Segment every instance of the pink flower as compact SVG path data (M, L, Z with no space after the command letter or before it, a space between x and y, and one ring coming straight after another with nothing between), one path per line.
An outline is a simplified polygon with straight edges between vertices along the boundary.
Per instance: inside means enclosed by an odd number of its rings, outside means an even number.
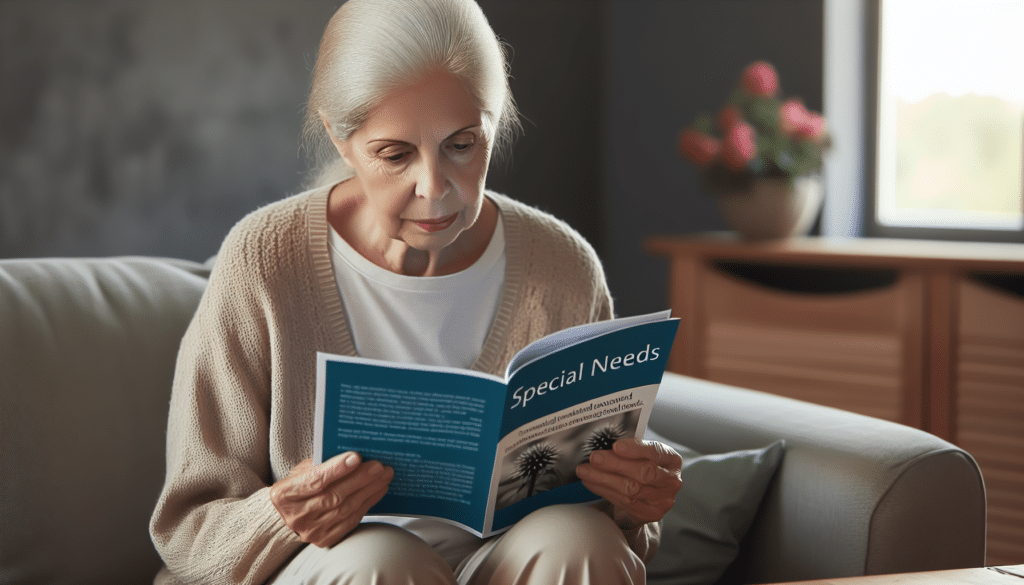
M720 150L720 141L714 138L694 129L683 129L679 136L679 148L681 153L692 160L696 164L702 167L708 165L717 157Z
M773 96L778 91L779 85L778 75L774 67L769 63L765 61L756 61L746 68L741 78L741 86L746 93L753 96Z
M804 125L809 115L809 113L799 99L792 98L787 100L780 105L778 113L780 129L787 135L793 135Z
M726 132L738 123L742 121L742 114L738 106L734 104L726 104L719 112L717 122L720 129L724 132Z
M742 170L749 161L753 159L757 151L755 140L756 135L754 129L748 124L741 121L733 126L730 130L726 132L722 142L721 155L723 162L729 167L735 170Z
M825 133L825 119L819 114L808 111L799 99L791 98L780 105L778 113L780 129L786 134L797 138L810 139L818 139Z
M825 132L825 121L822 116L814 113L808 113L803 123L796 129L796 135L803 138L816 139L822 137Z

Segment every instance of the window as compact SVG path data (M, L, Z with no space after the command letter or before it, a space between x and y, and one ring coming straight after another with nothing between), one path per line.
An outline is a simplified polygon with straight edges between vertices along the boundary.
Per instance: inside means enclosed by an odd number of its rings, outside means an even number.
M1024 0L879 0L878 60L874 219L866 225L870 235L983 239L1019 239L1024 226L1024 34Z

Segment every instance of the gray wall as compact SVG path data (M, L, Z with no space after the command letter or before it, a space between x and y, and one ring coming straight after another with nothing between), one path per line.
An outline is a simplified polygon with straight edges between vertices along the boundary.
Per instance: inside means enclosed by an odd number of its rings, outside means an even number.
M602 48L603 36L601 3L590 0L479 0L495 31L511 48L513 78L511 82L513 93L523 116L524 133L517 142L510 160L497 164L488 174L489 187L545 210L569 222L599 250L604 250L601 215L603 211L600 165L601 149Z
M300 111L319 37L338 0L1 0L0 5L0 257L148 254L203 259L214 253L229 227L250 209L299 190L306 166L298 150ZM645 235L719 229L723 226L712 201L697 193L695 172L675 155L675 136L699 111L718 109L745 63L761 58L772 60L780 71L784 93L802 95L810 108L821 109L822 0L479 0L497 32L513 47L513 88L527 127L509 162L491 170L489 186L564 217L593 243L604 260L619 315L655 310L665 306L665 262L642 252Z
M152 254L200 259L214 253L228 228L247 211L295 190L305 165L297 155L298 119L308 80L307 66L334 3L245 0L102 1L4 0L0 4L0 256Z
M650 234L670 234L726 229L713 200L699 191L696 170L676 154L677 133L702 112L715 113L734 88L738 76L746 65L761 58L772 62L778 70L783 94L801 96L809 108L821 111L823 0L612 0L607 3L604 70L605 88L603 116L604 246L604 261L619 314L626 315L667 308L667 262L642 252L643 239Z

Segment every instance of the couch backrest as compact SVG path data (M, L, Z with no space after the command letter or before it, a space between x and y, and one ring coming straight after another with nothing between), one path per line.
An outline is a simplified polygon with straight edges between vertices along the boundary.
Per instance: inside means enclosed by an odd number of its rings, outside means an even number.
M179 343L204 290L208 273L203 265L185 261L135 257L96 259L0 260L0 583L151 583L161 563L148 535L148 522L164 479L165 434L172 375Z

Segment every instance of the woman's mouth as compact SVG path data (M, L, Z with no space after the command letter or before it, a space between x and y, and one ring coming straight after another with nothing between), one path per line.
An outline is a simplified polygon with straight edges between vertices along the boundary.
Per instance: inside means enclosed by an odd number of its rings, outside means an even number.
M421 229L427 232L437 232L445 230L455 222L458 216L457 212L449 216L436 219L432 219L410 220Z

